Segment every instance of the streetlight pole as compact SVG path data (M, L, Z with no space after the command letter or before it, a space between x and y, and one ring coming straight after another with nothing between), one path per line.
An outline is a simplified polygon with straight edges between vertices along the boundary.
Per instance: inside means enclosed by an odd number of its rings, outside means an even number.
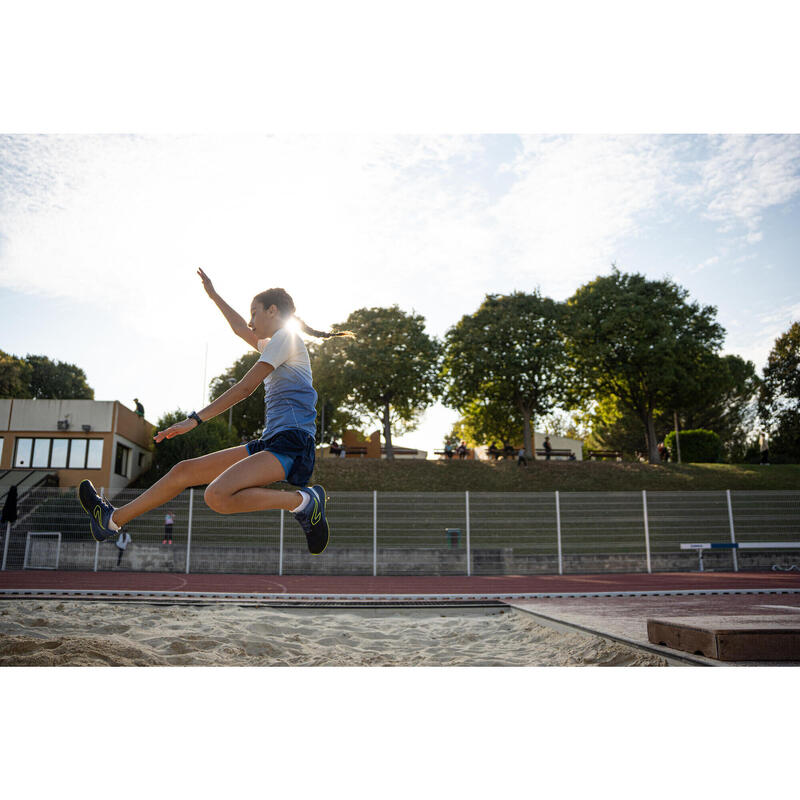
M229 430L233 429L232 428L232 413L233 405L231 405L229 409ZM237 383L236 378L228 378L227 382L231 388Z

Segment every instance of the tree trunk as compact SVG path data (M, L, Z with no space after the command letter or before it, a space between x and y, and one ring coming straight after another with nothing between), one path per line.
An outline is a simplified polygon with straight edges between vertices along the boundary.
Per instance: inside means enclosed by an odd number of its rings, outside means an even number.
M393 460L394 456L391 439L390 408L388 401L384 407L383 421L384 433L384 437L386 448L386 456L387 460Z
M660 456L658 451L653 416L651 411L646 411L646 435L648 451L648 459L650 464L660 464Z
M522 407L522 411L524 423L523 424L523 444L526 456L526 458L533 460L535 456L533 445L532 416L529 409Z

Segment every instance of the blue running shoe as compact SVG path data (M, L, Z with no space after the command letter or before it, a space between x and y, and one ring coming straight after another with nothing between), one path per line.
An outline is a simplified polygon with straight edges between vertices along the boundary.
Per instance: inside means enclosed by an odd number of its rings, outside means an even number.
M305 532L309 552L315 555L321 554L327 546L329 539L329 528L326 518L325 509L328 499L324 488L320 485L316 485L298 490L310 496L310 500L303 510L293 514Z
M90 480L86 479L81 482L78 488L78 494L79 500L85 512L89 515L91 533L96 540L101 542L118 535L118 531L111 530L109 523L111 516L115 509L112 505L98 494Z

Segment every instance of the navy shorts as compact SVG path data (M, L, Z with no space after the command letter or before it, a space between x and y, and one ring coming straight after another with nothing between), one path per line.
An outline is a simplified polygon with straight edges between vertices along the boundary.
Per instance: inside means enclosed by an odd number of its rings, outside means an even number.
M248 442L246 446L248 455L252 455L258 452L268 451L275 455L283 466L287 482L296 486L306 486L313 472L315 461L315 443L313 437L306 432L298 429L289 429L278 432L266 439L262 438Z

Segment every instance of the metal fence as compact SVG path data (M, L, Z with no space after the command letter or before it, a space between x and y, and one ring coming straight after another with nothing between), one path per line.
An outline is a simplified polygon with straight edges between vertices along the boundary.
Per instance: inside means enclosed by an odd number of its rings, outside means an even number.
M800 539L800 491L448 493L334 492L327 507L332 542L321 557L308 554L304 534L290 513L275 511L221 516L204 506L202 490L187 490L163 507L147 513L125 526L133 540L121 558L114 542L95 543L74 491L49 487L30 490L21 500L18 522L2 531L3 569L48 568L90 570L128 569L137 571L371 575L479 575L697 570L697 552L681 551L681 543L701 543L743 547L761 542L786 545ZM707 569L787 568L800 559L800 551L769 547L765 549L731 549L707 552L705 563ZM113 496L114 505L121 506L141 493L137 490L124 490ZM171 544L165 544L164 512L175 515Z

